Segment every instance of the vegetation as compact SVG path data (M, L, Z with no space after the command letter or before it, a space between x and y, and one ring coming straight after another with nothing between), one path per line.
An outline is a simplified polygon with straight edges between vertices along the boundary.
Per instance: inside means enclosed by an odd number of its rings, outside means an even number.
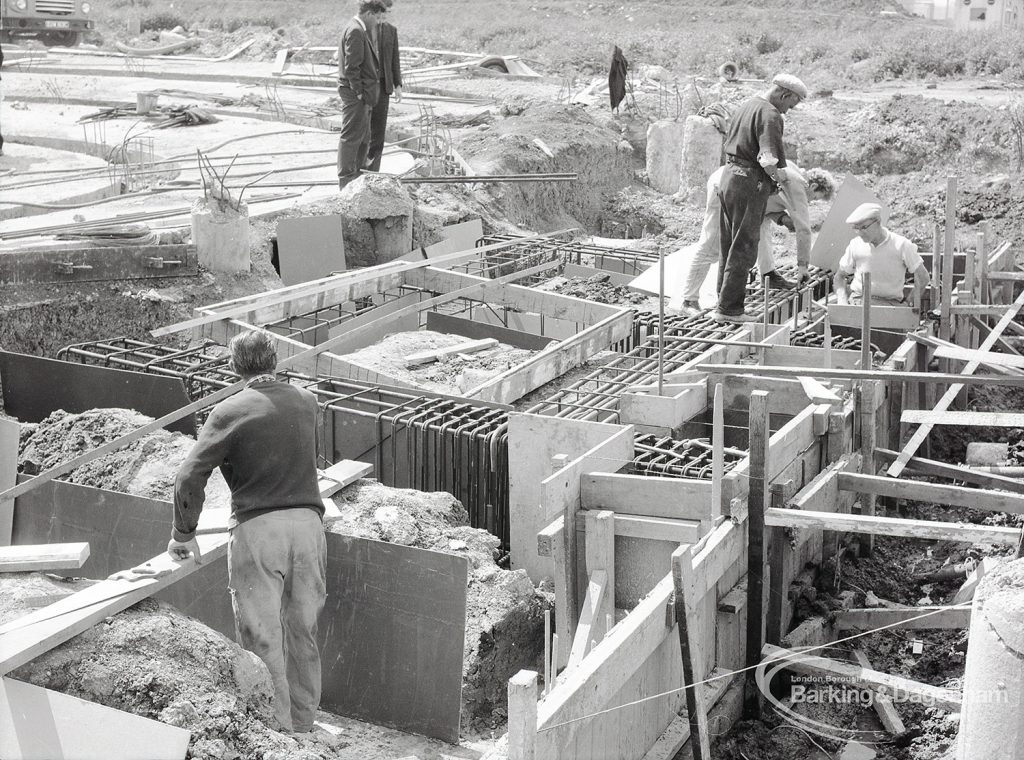
M828 87L851 79L868 80L986 75L999 75L1008 80L1024 81L1024 35L1016 32L978 34L958 31L905 14L897 4L884 0L760 0L756 3L733 0L637 0L629 4L580 0L507 0L501 3L484 3L477 0L397 0L392 14L404 44L441 49L517 54L536 63L543 72L557 75L592 74L606 69L614 44L622 48L631 65L661 65L679 74L711 75L727 59L739 64L741 76L763 77L784 69L806 77L818 87ZM285 43L333 45L355 6L355 0L238 0L228 3L209 3L204 0L114 0L100 5L100 33L122 29L128 13L140 14L144 28L201 27L232 32L242 29L278 29Z

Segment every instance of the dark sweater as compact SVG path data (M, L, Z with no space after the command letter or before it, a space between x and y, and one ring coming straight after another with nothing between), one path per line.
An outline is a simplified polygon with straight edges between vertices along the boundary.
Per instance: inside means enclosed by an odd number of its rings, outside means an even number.
M307 507L324 514L323 502L319 494L316 464L316 444L318 408L315 396L308 391L282 382L258 382L216 405L202 429L196 444L180 468L175 482L173 535L176 540L187 541L193 537L205 499L205 486L214 468L219 466L232 494L232 522L241 522L267 509Z
M784 122L781 113L769 102L761 96L755 96L744 102L732 117L729 132L724 144L725 153L759 170L758 157L761 152L769 152L778 159L778 168L786 167L785 150L783 144L783 130Z

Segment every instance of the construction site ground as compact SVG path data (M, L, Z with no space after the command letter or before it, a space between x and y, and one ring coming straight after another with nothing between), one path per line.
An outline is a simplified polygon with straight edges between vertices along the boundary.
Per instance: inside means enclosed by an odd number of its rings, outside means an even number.
M337 209L334 162L339 116L337 96L330 88L288 87L273 77L274 40L262 41L244 60L199 63L175 62L173 58L119 59L51 49L45 61L3 70L5 155L0 159L0 183L9 184L23 172L104 166L87 145L118 145L126 135L153 137L153 159L180 158L164 179L197 179L195 151L261 154L239 159L231 175L263 174L298 182L296 188L249 189L253 269L247 274L0 287L0 348L50 357L67 344L124 335L146 341L150 329L191 317L195 307L282 286L270 264L270 241L278 219ZM653 81L640 81L634 107L610 114L604 93L577 105L557 75L529 80L481 74L432 82L422 90L479 103L410 99L391 105L389 139L414 136L426 102L476 173L577 171L580 181L564 184L418 186L415 190L414 245L435 243L440 225L480 217L486 232L549 231L573 226L583 235L642 237L641 248L669 252L697 239L703 215L703 196L689 202L655 192L644 181L645 136L650 120L678 116ZM337 735L300 743L263 725L269 693L265 673L247 661L242 650L170 608L147 601L15 672L17 677L186 727L203 735L191 757L331 758L476 757L503 731L500 694L473 667L499 667L467 652L465 679L486 708L466 721L463 746L456 747L324 714L322 721L339 727ZM1024 227L1024 189L1007 111L1015 92L983 77L957 80L863 83L806 100L787 120L801 166L855 174L890 205L891 227L927 248L943 213L946 176L960 176L959 217L962 242L969 245L978 221L990 221L996 239L1018 239ZM494 565L493 542L458 519L460 506L435 494L390 495L386 506L373 483L358 483L337 499L347 517L331 528L411 545L472 554L468 631L493 628L489 598L500 610L516 609L524 636L536 636L546 592ZM943 603L956 591L960 581L920 582L910 576L966 559L964 545L880 538L872 557L851 560L842 570L838 591L853 592L856 607L868 606L869 595L900 604ZM0 223L4 232L161 209L188 208L203 192L194 186L61 211L30 204L62 204L103 191L103 178L44 189L0 190ZM860 641L876 669L933 684L953 684L962 676L966 633L916 631L920 654L906 633L877 633ZM743 723L716 743L716 759L836 758L838 748L778 722ZM198 104L215 114L217 123L153 131L135 117L81 125L76 120L160 87L229 97L230 105L175 95L160 96L160 104ZM166 499L173 474L167 450L150 444L146 452L145 484L129 482L144 467L129 450L98 463L86 483ZM949 759L957 725L954 715L922 709L902 716L920 732L878 750L881 760ZM2 623L72 591L81 584L35 575L3 578ZM93 448L112 433L33 443L33 426L24 426L22 460L43 469L68 456L68 440ZM685 111L694 100L735 102L757 91L759 84L717 84L708 71L700 84L679 79ZM917 504L893 504L910 516L992 523L991 514ZM939 427L930 453L937 460L963 462L967 433ZM164 663L170 671L147 676L141 664L108 662L110 650L130 648ZM871 709L829 707L828 723L880 728ZM449 343L424 333L393 337L396 357ZM1018 410L1022 399L1013 395L977 393L969 409ZM186 239L188 211L149 224L164 239ZM617 293L585 282L550 283L549 288L587 298L588 287L614 302ZM776 252L784 266L794 263L792 236L776 231ZM460 365L425 387L458 393ZM1017 440L1019 431L970 429L975 440ZM834 596L823 587L807 614L828 613ZM644 310L656 308L654 300L622 293L619 303ZM176 652L141 648L171 638L181 645ZM828 205L814 204L811 218L820 226ZM294 193L293 197L260 203L260 194ZM599 365L607 354L594 357L577 375ZM528 398L540 398L563 377ZM23 241L5 241L1 252ZM434 524L423 514L440 513Z

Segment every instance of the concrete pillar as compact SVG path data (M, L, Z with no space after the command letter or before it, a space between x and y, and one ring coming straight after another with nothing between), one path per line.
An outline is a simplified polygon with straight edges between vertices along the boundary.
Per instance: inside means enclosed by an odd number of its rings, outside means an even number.
M399 180L389 176L364 174L348 184L340 193L340 210L343 220L346 260L348 267L368 266L387 262L412 251L413 214L414 204Z
M679 198L695 205L704 205L706 198L706 183L711 174L721 165L723 138L712 120L694 115L686 117L680 168L680 181L678 191Z
M961 713L956 757L960 760L1024 760L1024 711L1021 706L1024 689L1024 560L1015 560L1003 564L981 579L976 591L973 602L964 680L964 701Z
M647 129L646 168L649 182L652 188L666 194L673 194L679 189L680 179L680 161L683 149L685 123L672 120L659 120L651 124Z
M211 271L226 272L248 272L250 268L250 248L249 231L250 227L247 206L243 203L238 209L212 198L208 200L204 198L194 202L191 215L192 241L196 247L198 264Z

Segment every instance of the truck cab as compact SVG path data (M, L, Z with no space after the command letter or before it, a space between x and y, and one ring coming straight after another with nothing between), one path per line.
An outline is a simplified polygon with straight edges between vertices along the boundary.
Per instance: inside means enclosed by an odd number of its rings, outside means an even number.
M91 4L88 0L0 0L0 37L5 42L20 37L35 37L49 45L75 46L80 43L85 32L94 28L94 21L90 18Z

